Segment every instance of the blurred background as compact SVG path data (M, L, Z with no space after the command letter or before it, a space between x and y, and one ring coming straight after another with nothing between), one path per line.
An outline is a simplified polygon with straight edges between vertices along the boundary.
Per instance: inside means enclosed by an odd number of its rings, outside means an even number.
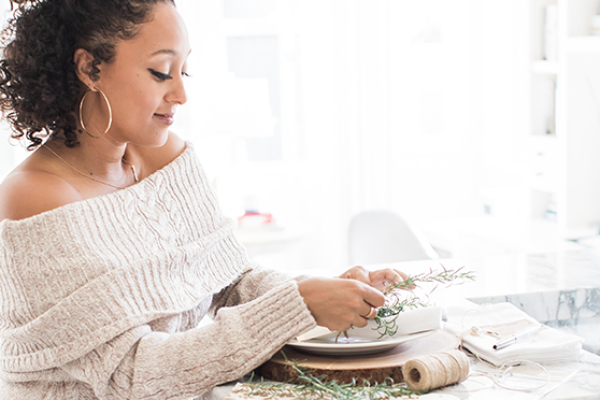
M254 259L266 266L282 269L346 267L349 261L348 231L351 218L364 210L385 209L401 215L424 235L441 257L466 257L567 249L598 245L600 216L600 44L597 0L177 0L177 5L188 25L193 51L189 59L188 104L179 110L173 130L194 145L227 214L240 221L239 236ZM4 125L0 142L0 179L28 154L22 146L9 140L9 129Z

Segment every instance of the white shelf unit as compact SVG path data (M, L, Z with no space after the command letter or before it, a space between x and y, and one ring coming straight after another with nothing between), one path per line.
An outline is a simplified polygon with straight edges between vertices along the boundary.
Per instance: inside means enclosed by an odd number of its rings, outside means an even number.
M532 67L531 69L533 74L544 75L548 75L555 76L558 74L559 66L557 62L542 60L536 60L532 62Z
M583 53L591 53L591 54L600 52L600 36L577 36L573 37L567 37L567 47L566 51L570 54Z
M598 9L600 0L530 0L530 48L531 60L530 89L530 116L528 158L530 170L529 190L530 216L534 219L556 217L558 234L564 238L569 238L584 232L597 232L600 218L600 37L591 35L591 22ZM549 12L556 22L554 33L548 31L546 24ZM555 47L548 49L549 41L555 43Z

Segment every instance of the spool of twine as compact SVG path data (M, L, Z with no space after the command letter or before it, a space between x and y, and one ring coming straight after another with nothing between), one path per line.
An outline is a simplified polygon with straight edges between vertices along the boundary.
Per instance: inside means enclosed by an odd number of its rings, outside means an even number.
M430 390L444 386L461 382L465 380L469 373L469 360L465 354L457 350L439 353L435 354L411 359L406 362L402 369L404 379L408 387L413 390L422 391L426 392Z

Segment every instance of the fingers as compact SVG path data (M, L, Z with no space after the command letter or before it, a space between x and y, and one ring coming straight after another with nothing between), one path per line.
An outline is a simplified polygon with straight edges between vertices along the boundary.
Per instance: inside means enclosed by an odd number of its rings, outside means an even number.
M407 274L398 270L389 268L373 271L369 271L361 266L356 266L339 275L339 278L346 279L353 279L373 287L383 292L388 289L388 288L409 278Z
M373 287L365 285L364 290L363 300L369 305L375 307L380 307L384 305L385 301L385 297L381 291Z
M385 298L379 290L359 281L350 279L320 278L313 277L299 282L298 287L300 293L318 325L326 327L332 330L345 330L351 325L358 327L365 327L368 319L363 316L371 314L371 307L376 308L384 304Z
M351 324L355 327L360 328L366 327L368 323L368 319L365 318L360 316L356 316L356 318L352 321L355 321Z
M369 272L370 285L384 292L388 287L403 281L409 277L404 273L397 270L388 268L375 271Z
M358 273L365 273L366 271L365 267L359 266L354 266L340 275L339 278L344 279L354 279L354 276Z
M401 271L394 269L395 272L401 277L401 281L407 280L409 277L409 275Z
M378 311L377 308L370 306L369 305L369 309L365 314L361 314L360 316L365 319L373 319L378 315Z
M407 274L403 272L398 270L393 270L395 271L400 275L402 279L401 281L405 281L405 280L409 279L410 276ZM415 287L416 286L412 285L407 288L409 289L415 289ZM397 281L396 283L398 283Z
M353 279L357 280L366 284L370 284L369 272L365 268L361 266L355 266L347 271L340 275L339 278L346 279Z
M353 318L353 325L356 327L365 327L367 324L369 319L373 319L377 316L378 308L384 305L385 301L385 296L378 290L368 285L361 282L355 282L358 288L358 292L362 300L361 304L356 310L355 318Z

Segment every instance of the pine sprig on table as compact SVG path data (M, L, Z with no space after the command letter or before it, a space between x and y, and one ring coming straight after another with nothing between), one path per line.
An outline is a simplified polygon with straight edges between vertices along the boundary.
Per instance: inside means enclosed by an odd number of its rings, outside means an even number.
M289 382L285 383L265 381L262 377L259 381L254 381L254 372L244 386L250 390L246 393L250 396L257 396L269 398L284 397L294 398L302 400L326 399L339 400L383 400L423 394L423 392L414 391L401 384L395 384L391 378L387 378L383 383L372 384L366 380L359 384L355 379L350 383L341 383L336 380L326 381L326 375L315 376L314 371L300 365L293 359L290 364L297 374L297 383L293 384ZM288 360L283 352L284 359Z

